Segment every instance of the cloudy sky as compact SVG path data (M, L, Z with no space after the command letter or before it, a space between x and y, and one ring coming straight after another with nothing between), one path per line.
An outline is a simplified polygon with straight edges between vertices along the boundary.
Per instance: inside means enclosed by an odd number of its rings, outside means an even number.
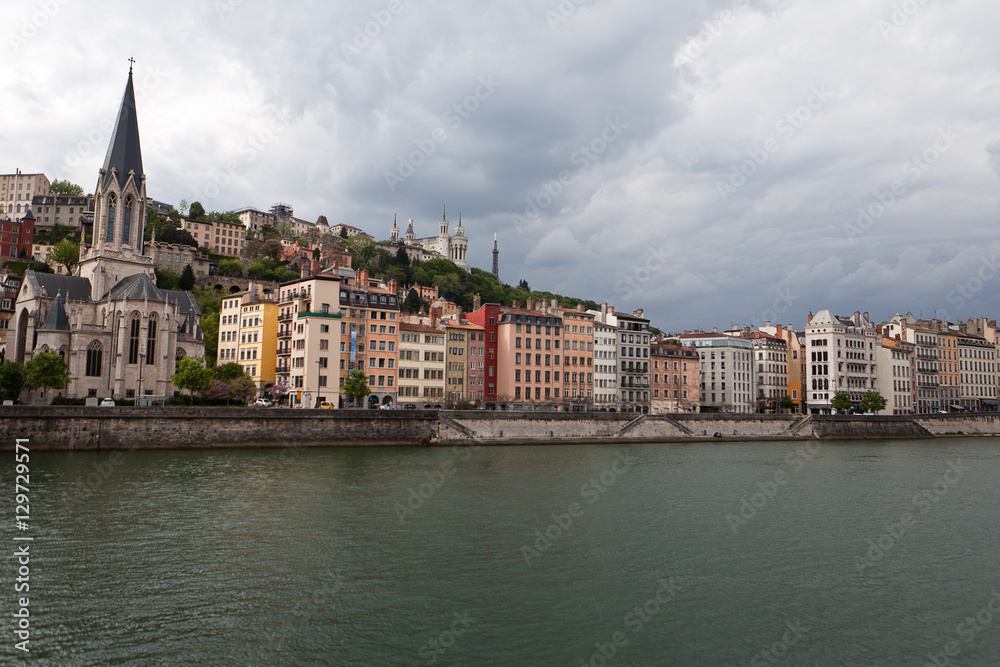
M179 0L169 3L105 2L100 9L78 0L3 3L0 81L5 122L0 125L0 171L39 171L93 188L126 80L130 55L136 58L135 81L149 195L165 202L200 200L209 210L290 203L300 218L350 223L386 239L394 214L414 220L418 235L433 235L445 203L453 224L462 210L473 265L490 269L493 233L500 234L502 280L608 302L623 310L644 309L658 327L671 331L774 320L801 327L809 310L867 311L880 320L898 311L960 319L1000 315L1000 112L1000 7L995 0L845 0L835 3L782 0L655 2L651 0L377 1L276 3L262 0Z

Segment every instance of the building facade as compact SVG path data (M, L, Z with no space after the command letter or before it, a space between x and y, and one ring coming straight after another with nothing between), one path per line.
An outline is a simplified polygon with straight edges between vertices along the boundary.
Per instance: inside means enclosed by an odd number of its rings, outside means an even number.
M443 409L445 400L446 336L444 331L424 325L400 322L399 327L397 400L402 407Z
M0 215L0 263L20 258L27 259L32 257L35 227L35 216L29 209L19 220L5 219Z
M595 317L594 331L594 409L604 411L617 411L620 407L618 388L617 338L617 326L610 324L606 324Z
M289 407L314 408L325 402L337 407L341 402L341 384L338 366L341 337L340 277L336 275L322 274L282 284L279 288L278 313L276 380L289 385Z
M651 414L657 414L698 412L700 408L700 388L699 357L695 348L671 344L658 344L651 345L652 381Z
M183 273L185 266L190 265L195 276L209 276L211 263L207 255L197 248L191 246L158 242L154 241L146 244L146 250L153 258L154 267L162 271L167 270L171 271L179 276Z
M501 361L498 367L498 402L504 405L511 405L516 409L556 409L561 402L562 384L562 318L538 311L517 309L503 313L498 324L498 348Z
M851 318L835 317L831 311L823 309L805 326L808 356L807 369L807 406L810 414L827 414L831 413L830 402L837 392L847 393L856 410L863 395L870 391L878 391L878 378L875 351L876 344L881 345L881 337L868 319L868 314L856 311Z
M500 317L500 305L496 303L487 303L480 306L467 315L467 320L471 323L482 327L485 346L483 362L485 367L483 375L484 379L483 401L487 407L496 407L499 357L498 338L498 325Z
M29 209L35 196L48 196L50 192L50 181L43 173L24 174L18 169L12 174L0 174L0 218L15 220L20 220Z
M88 224L93 224L95 207L95 201L93 196L66 196L36 195L32 201L33 211L37 218L35 226L49 228L57 224L78 228Z

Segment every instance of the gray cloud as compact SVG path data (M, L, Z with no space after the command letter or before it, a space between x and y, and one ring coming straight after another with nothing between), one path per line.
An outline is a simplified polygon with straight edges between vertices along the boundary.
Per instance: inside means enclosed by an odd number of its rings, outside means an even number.
M462 210L473 264L489 268L492 233L500 233L502 277L509 283L524 278L534 287L643 309L668 331L748 322L770 311L780 292L795 298L778 319L801 326L809 309L868 310L878 319L900 311L947 311L956 318L988 313L1000 290L989 280L958 309L953 295L993 243L997 203L1000 46L992 33L998 9L987 0L927 3L911 15L894 15L894 3L716 2L655 3L648 0L496 3L437 2L305 3L294 8L260 0L178 1L168 8L111 1L97 15L80 3L66 2L19 46L16 40L39 6L9 3L0 10L0 25L9 26L0 81L7 120L0 129L6 169L43 170L92 188L106 145L100 127L114 119L130 54L136 56L136 84L156 73L139 94L138 104L150 195L166 201L201 199L209 209L291 202L300 217L352 223L383 239L394 215L415 220L419 234L433 234L444 203L452 220ZM671 259L628 297L614 285L637 267L650 247L670 247ZM949 127L956 139L929 164L915 163ZM412 173L391 189L386 178L424 146ZM596 141L615 118L623 125L612 141ZM476 97L483 76L499 84ZM721 197L720 182L736 189ZM741 168L746 182L732 185Z

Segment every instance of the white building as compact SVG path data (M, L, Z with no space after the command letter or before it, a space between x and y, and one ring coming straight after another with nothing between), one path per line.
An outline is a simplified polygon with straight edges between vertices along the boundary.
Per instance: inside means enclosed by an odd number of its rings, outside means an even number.
M753 344L748 340L714 332L691 332L677 337L683 345L693 347L698 351L700 362L700 390L702 411L748 413L754 412L752 385Z
M468 242L461 220L461 213L455 236L449 234L450 223L444 215L439 223L439 234L434 237L417 238L413 228L413 220L409 219L409 224L403 242L408 246L419 246L442 257L450 260L460 267L468 271L470 270L467 260ZM390 232L390 243L400 243L399 230L394 219L394 224Z
M822 309L805 326L807 363L807 385L804 390L807 396L807 408L810 414L827 414L831 412L830 401L837 392L847 392L856 409L864 393L878 390L876 346L881 344L881 338L873 325L869 322L867 313L855 312L852 318L835 317L829 310Z
M876 349L876 361L879 371L876 391L886 399L886 408L878 413L884 415L905 415L913 413L914 345L900 339L882 338L881 343Z
M617 376L617 328L615 324L606 324L599 321L595 316L594 332L594 409L617 410L619 406ZM595 311L588 312L600 315Z

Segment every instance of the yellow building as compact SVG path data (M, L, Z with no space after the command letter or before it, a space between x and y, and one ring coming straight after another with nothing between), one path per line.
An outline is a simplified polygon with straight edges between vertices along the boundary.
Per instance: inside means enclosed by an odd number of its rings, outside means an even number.
M239 363L258 386L258 392L263 392L268 386L274 384L277 358L278 306L274 301L265 299L256 286L251 284L251 290L223 298L220 321L216 364Z

